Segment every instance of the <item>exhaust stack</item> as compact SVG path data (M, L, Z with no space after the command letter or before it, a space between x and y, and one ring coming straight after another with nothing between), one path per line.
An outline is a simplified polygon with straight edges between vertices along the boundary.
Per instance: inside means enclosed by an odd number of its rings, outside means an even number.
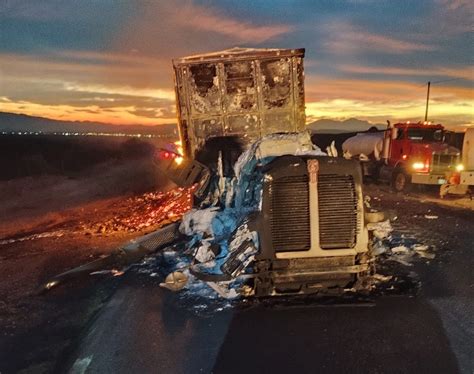
M389 154L392 134L394 129L389 120L387 120L387 130L385 131L383 143L382 155L382 159L386 165L388 162Z

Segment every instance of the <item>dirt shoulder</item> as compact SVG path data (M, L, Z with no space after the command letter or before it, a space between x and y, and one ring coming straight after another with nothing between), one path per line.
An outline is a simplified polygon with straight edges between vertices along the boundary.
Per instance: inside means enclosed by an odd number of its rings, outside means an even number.
M171 186L159 174L150 160L134 160L127 162L108 162L73 178L57 176L43 176L0 182L0 191L6 198L0 202L0 314L0 373L32 372L37 373L54 371L57 359L66 352L79 333L113 292L118 280L108 276L87 276L71 282L44 295L38 295L39 286L52 277L67 270L107 255L133 238L152 231L164 223L178 219L187 202L187 197L182 190L169 190Z
M402 199L406 201L409 201L425 203L431 203L446 207L463 209L474 210L474 197L472 200L470 195L448 195L443 198L439 198L439 188L436 186L428 186L422 191L415 189L407 193L394 193L388 185L366 184L368 185L364 185L364 191L369 194L377 191L384 192L386 197L392 194L395 199Z

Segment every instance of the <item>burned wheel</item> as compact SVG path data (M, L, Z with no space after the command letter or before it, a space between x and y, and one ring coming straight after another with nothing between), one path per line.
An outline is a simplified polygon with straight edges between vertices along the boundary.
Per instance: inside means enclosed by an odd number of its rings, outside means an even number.
M411 179L409 175L403 170L399 169L394 172L392 179L392 185L393 189L397 192L408 192L411 186Z

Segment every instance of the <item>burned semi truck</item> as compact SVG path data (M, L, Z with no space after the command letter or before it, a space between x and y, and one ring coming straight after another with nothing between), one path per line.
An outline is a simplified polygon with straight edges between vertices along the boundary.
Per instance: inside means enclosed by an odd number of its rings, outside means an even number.
M328 157L312 144L309 133L305 131L303 49L236 49L173 60L179 130L181 143L176 160L164 162L164 172L180 186L194 186L195 208L183 218L180 232L192 238L194 248L188 248L188 253L193 253L191 272L195 277L207 281L223 295L229 295L229 283L240 277L245 280L245 294L258 296L354 289L373 269L368 247L368 233L365 226L361 168L357 161ZM238 144L237 148L225 141L233 138Z

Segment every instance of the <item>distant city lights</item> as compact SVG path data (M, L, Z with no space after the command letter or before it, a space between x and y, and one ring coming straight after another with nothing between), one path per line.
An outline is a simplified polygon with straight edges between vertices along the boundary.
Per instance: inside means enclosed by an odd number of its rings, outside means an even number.
M21 136L38 135L36 136L43 135L68 136L99 136L122 137L145 138L173 138L177 136L174 134L161 135L155 134L138 134L116 133L90 132L85 133L81 132L53 132L49 133L29 131L1 131L0 134L3 135L17 135Z

